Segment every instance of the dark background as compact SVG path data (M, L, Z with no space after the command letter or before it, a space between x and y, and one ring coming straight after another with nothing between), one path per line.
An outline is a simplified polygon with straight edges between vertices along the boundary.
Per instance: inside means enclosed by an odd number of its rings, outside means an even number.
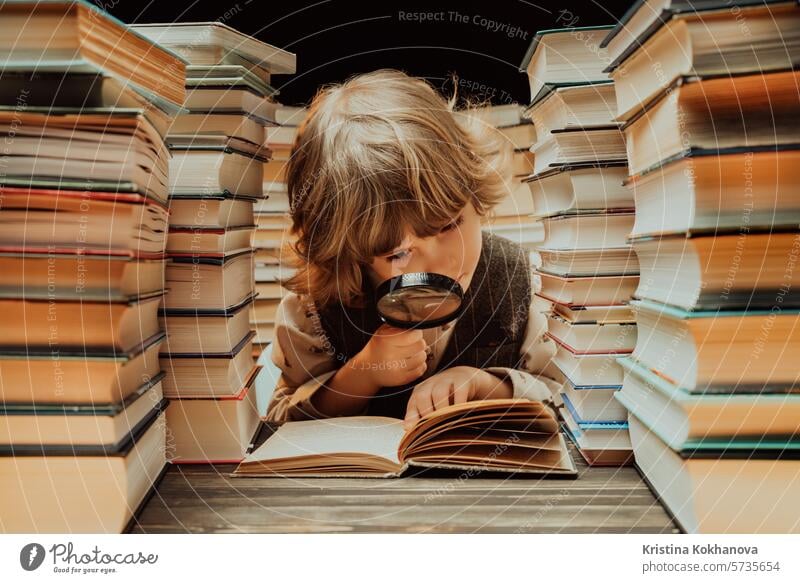
M274 76L271 84L280 90L279 101L291 105L307 104L321 84L341 81L355 74L385 67L393 67L427 79L448 96L453 93L453 73L459 77L459 95L499 104L515 101L526 104L530 98L526 76L517 69L535 32L540 29L614 24L634 0L599 2L592 0L535 1L507 0L448 2L422 2L318 0L313 1L238 0L209 1L196 0L95 0L124 23L218 21L297 55L297 75ZM439 21L409 21L399 13L442 12ZM492 31L483 19L505 26Z

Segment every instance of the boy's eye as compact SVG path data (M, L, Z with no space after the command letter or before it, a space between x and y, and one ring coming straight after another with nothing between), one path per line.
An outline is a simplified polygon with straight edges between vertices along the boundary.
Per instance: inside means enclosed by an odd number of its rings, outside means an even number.
M401 251L392 255L385 257L386 261L393 264L394 263L402 261L408 258L411 254L407 251ZM461 215L449 223L438 232L441 234L450 231L456 228L462 224L464 219L463 215Z
M462 215L458 217L458 218L447 225L440 230L440 234L451 230L459 226L463 223L463 215Z
M402 251L387 257L386 259L391 263L397 262L405 259L408 257L409 253L405 251Z

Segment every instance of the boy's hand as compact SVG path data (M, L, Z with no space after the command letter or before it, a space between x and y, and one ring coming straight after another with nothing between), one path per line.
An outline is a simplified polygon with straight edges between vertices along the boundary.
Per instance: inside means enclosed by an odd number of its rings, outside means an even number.
M347 365L363 372L375 387L404 385L420 377L427 369L426 343L420 329L401 329L384 324L379 327L365 346Z
M407 432L419 419L427 414L450 405L463 403L468 401L492 398L511 398L513 394L513 389L509 383L484 370L467 366L455 366L430 377L416 386L412 392L408 402L404 425Z

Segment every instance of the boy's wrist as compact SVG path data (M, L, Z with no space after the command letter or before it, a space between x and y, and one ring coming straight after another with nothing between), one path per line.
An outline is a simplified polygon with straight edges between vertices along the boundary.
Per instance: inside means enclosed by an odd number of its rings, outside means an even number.
M367 356L360 352L345 362L331 381L335 381L335 384L349 394L359 398L371 398L380 390L381 385L376 379L374 370L369 365L369 360Z
M358 366L354 364L354 359L350 359L330 378L312 398L312 405L327 416L335 416L343 414L355 414L362 409L365 401L371 399L381 386L376 385L369 374Z
M365 396L373 397L381 389L381 383L376 379L374 367L369 366L371 360L362 352L360 352L346 362L342 368L348 367L349 371L347 374L348 380L355 383L362 390L359 392Z
M375 368L369 365L372 361L366 353L362 350L346 362L342 368L349 368L348 378L352 380L357 380L358 385L362 387L364 393L370 396L374 396L380 389L382 385L377 379L375 373Z

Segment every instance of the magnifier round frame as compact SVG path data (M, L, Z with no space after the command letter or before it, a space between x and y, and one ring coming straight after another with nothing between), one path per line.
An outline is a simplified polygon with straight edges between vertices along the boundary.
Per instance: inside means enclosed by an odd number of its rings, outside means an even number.
M379 311L378 312L382 320L392 326L405 329L419 328L423 329L432 328L449 322L455 319L463 313L465 306L463 289L457 281L441 274L429 272L416 272L403 274L390 278L379 285L376 291L377 303L386 295L401 289L405 290L420 287L431 287L443 289L456 294L461 300L459 307L452 313L445 317L417 322L402 321L386 316Z

